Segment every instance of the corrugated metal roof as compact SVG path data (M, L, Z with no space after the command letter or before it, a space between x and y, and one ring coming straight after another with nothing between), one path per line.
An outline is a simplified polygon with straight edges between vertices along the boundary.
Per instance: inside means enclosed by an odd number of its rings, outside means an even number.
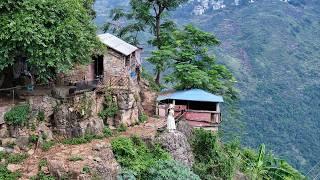
M182 100L191 101L210 102L224 102L222 96L218 96L208 92L201 89L192 89L190 90L178 91L164 95L159 95L157 99L157 101L170 100Z
M132 45L117 37L111 34L107 33L103 34L98 35L98 37L102 43L106 45L110 48L115 50L125 55L126 56L130 55L132 53L138 49L138 48Z

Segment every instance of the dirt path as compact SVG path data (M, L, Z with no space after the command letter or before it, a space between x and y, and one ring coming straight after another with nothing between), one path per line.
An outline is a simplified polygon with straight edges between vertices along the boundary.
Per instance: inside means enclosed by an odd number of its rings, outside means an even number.
M31 156L23 162L21 171L22 173L22 180L30 179L30 177L34 176L38 173L39 169L39 161L42 159L52 159L56 160L60 163L67 167L76 168L82 167L91 163L94 155L93 149L98 146L104 146L111 147L110 142L116 137L112 137L99 140L94 140L90 143L77 145L70 145L58 144L53 147L49 151L45 152L40 149L36 150L33 155L29 155ZM131 137L129 136L135 135L140 137L149 139L154 137L157 133L157 129L164 126L166 122L165 120L161 120L150 118L147 123L132 127L131 127L125 132L118 134L117 137L120 136ZM73 156L82 157L84 160L71 162L67 159Z

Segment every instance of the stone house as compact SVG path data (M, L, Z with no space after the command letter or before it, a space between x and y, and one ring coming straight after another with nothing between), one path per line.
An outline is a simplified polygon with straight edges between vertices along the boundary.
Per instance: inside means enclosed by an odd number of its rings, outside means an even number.
M97 36L101 42L105 45L106 48L103 54L94 56L91 64L84 66L79 66L69 73L63 75L64 84L66 83L71 85L84 86L83 84L95 86L98 80L105 85L117 86L121 86L128 85L131 80L135 81L139 80L141 67L141 56L142 48L136 47L113 35L108 33L104 33Z

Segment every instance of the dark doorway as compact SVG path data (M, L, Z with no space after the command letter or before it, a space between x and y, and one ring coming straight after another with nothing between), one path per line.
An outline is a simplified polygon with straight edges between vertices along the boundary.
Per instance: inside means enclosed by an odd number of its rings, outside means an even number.
M93 58L94 62L94 69L95 77L98 78L102 78L104 73L103 59L104 57L103 55L100 55L96 56Z

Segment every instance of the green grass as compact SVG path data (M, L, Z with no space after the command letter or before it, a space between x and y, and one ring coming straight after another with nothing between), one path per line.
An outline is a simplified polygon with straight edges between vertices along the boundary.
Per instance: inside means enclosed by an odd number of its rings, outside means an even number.
M117 129L118 132L123 132L127 131L128 128L125 124L121 123Z
M23 162L28 156L27 154L9 154L6 159L7 163L10 164L19 164Z
M89 143L93 140L96 139L100 139L104 138L104 136L94 135L86 134L88 135L82 136L84 137L73 138L67 139L62 142L64 144L75 145Z
M83 158L79 156L72 156L68 158L68 161L83 161Z
M41 146L41 147L43 151L47 151L52 148L55 144L55 142L53 141L47 141L43 142L43 144Z

